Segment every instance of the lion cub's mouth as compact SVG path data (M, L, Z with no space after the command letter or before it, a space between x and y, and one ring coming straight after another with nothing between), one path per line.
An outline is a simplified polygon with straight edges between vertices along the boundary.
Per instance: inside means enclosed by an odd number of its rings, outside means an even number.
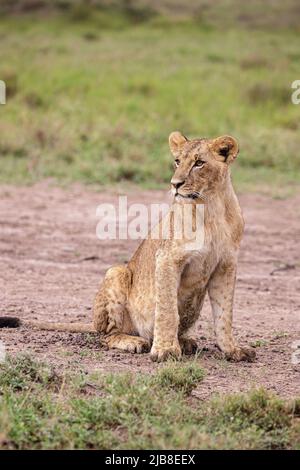
M195 193L186 194L184 195L177 192L176 191L174 198L175 196L175 200L179 201L184 199L189 200L194 200L199 198L199 194Z

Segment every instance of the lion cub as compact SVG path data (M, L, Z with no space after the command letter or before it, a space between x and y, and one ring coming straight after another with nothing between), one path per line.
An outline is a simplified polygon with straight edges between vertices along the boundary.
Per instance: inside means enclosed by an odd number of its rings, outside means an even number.
M212 307L217 344L227 358L236 361L253 359L255 355L254 350L240 347L236 342L232 333L232 314L238 252L243 233L244 223L240 207L231 183L230 166L238 154L238 145L235 139L229 136L223 136L213 140L201 139L189 140L179 132L173 132L169 138L170 149L175 158L174 166L175 171L171 181L174 204L204 204L204 242L200 248L191 250L187 240L174 238L157 240L149 237L142 242L127 265L113 267L108 270L94 302L94 325L97 331L105 333L108 347L139 353L149 350L151 345L151 358L155 361L162 361L171 356L180 358L182 352L189 354L196 351L198 345L189 332L200 315L206 292L208 293Z
M232 335L232 315L238 253L244 226L241 210L231 182L230 165L238 155L238 145L234 137L224 136L214 139L199 139L189 140L179 132L173 132L169 138L169 145L174 158L174 173L171 183L174 201L170 211L160 223L160 227L167 221L171 222L174 206L192 205L192 217L191 224L195 225L197 208L201 205L204 212L202 227L202 243L191 247L190 239L176 237L172 231L170 238L149 237L142 242L127 265L113 267L108 270L96 296L93 309L94 319L93 325L38 322L21 322L42 329L66 331L95 331L103 333L108 347L138 353L146 352L151 348L151 358L155 361L165 361L169 356L180 358L182 353L190 354L196 351L197 344L191 333L192 328L199 316L207 291L211 302L217 344L227 359L237 361L255 359L254 350L240 347ZM0 326L16 327L22 324L17 318L1 317Z

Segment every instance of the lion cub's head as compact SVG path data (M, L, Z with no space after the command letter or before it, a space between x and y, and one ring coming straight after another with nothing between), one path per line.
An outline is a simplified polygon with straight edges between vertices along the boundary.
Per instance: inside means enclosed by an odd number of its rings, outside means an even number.
M175 172L171 180L172 191L177 201L189 201L199 199L203 199L210 194L222 190L224 183L228 180L229 164L235 160L239 150L237 141L232 136L222 136L215 139L199 139L189 140L179 132L172 132L169 137L169 143L171 151L175 158L174 165Z

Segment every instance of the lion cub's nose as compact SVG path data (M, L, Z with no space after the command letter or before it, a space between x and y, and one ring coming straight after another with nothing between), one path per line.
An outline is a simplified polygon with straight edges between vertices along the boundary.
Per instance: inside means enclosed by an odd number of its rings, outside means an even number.
M177 190L177 189L184 184L184 180L176 178L172 178L171 181L172 186Z

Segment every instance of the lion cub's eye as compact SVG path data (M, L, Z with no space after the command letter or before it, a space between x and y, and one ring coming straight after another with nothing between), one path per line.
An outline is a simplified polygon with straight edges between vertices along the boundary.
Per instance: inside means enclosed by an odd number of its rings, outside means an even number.
M196 167L202 167L205 163L205 161L199 160L197 160L194 165Z
M178 159L176 159L174 163L176 167L178 167L180 163L180 160Z

